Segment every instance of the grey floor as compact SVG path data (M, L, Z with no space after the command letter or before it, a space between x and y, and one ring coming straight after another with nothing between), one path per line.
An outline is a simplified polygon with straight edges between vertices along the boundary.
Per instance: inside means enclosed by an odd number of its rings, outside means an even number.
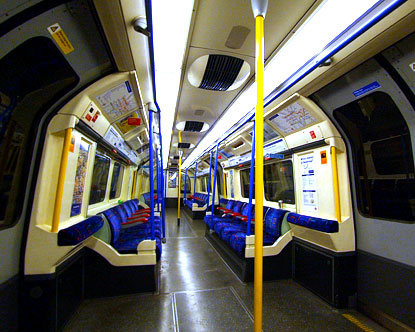
M157 294L143 294L103 299L85 300L66 327L64 332L110 332L114 331L131 332L160 332L164 331L191 332L211 332L234 331L241 332L253 330L253 285L241 283L209 243L204 237L205 225L202 220L193 220L182 213L180 227L177 226L177 209L169 209L167 213L167 241L163 246L163 252L159 267L160 271L159 290ZM263 311L263 332L282 331L286 332L295 331L328 331L335 332L345 331L360 332L364 330L345 318L341 314L350 314L366 326L365 332L382 332L387 331L355 311L340 311L333 308L312 293L291 280L264 282Z

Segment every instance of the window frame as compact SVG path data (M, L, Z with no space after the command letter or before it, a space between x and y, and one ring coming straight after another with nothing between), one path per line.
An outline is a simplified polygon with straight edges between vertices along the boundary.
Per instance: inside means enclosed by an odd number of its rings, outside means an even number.
M109 188L108 201L111 201L119 199L122 195L123 186L124 178L124 174L126 170L126 169L125 165L118 161L112 160L112 169L110 178L111 178L110 184ZM115 196L114 198L111 198L111 190L115 167L116 164L119 164L121 168L122 172L123 173L118 175L121 175L120 190L119 196ZM120 179L117 179L117 185L119 180ZM108 191L108 186L107 189Z
M284 205L289 205L296 206L297 202L296 192L295 169L293 159L291 155L290 158L287 158L279 160L274 160L270 162L265 163L264 166L264 171L263 175L264 179L264 200L268 202L276 203L280 200L282 200ZM265 167L276 164L282 163L288 161L291 163L292 175L293 198L293 202L288 202L284 199L274 200L267 198L266 185L266 174Z
M91 175L91 179L88 198L88 210L96 207L100 204L104 204L104 203L108 202L109 192L108 188L111 180L112 178L112 159L107 155L103 152L102 152L97 149L96 148L93 160L93 165ZM104 197L104 199L98 202L93 203L91 204L90 202L92 189L91 188L93 184L93 178L95 166L95 160L97 156L97 155L101 156L109 160L110 162L107 179L106 187Z
M381 93L388 96L393 103L400 114L408 129L409 141L411 142L411 134L410 127L404 114L392 95L386 91L382 90L378 91L375 91L367 94L359 100L354 100L350 102L333 109L332 113L337 125L346 138L350 147L350 153L349 164L353 174L352 175L350 180L354 188L355 206L359 214L367 219L388 221L390 222L408 224L415 224L415 213L413 219L414 220L407 220L382 216L378 216L368 213L363 210L363 200L358 193L362 192L362 186L360 183L360 179L363 175L360 174L359 167L360 157L357 152L356 147L351 140L349 131L345 130L345 126L335 114L339 112L340 109L362 99L373 95L374 94ZM372 153L372 145L377 142L392 138L387 136L386 138L382 138L376 141L371 141L368 144L370 152ZM393 175L389 174L385 175L377 174L381 176L379 179L388 180L388 175L392 180ZM411 143L411 148L409 150L412 154L412 160L415 161L414 148L415 148ZM375 162L372 157L371 161L376 172L377 173ZM370 166L364 157L365 166ZM364 143L362 143L362 147L364 150ZM376 181L374 177L372 181ZM399 180L397 177L395 180Z

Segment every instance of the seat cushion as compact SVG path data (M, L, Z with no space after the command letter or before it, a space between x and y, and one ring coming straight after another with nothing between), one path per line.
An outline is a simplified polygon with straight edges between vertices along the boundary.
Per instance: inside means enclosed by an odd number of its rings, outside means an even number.
M238 221L234 219L229 219L231 220L221 221L217 222L214 226L214 231L220 236L221 236L222 230L226 227L237 225L239 225L239 221Z
M280 209L278 209L270 208L267 212L264 219L264 232L265 232L273 237L279 237L281 233L281 226L284 216L288 211Z
M233 234L236 233L240 232L247 233L247 224L245 223L241 223L243 224L234 224L223 228L220 234L220 236L224 242L225 241L228 244L230 244L230 239Z
M338 232L339 229L337 220L331 220L314 217L307 216L295 213L289 213L287 217L287 221L291 223L323 232L331 233Z
M114 244L114 248L121 254L137 254L137 247L139 243L145 240L151 240L151 237L145 236L147 237L137 237L133 239L122 239L120 238L118 242ZM160 258L162 250L161 241L159 238L155 238L156 244L156 254L157 260Z
M58 246L69 246L76 245L83 241L92 235L100 229L101 229L104 223L101 216L93 216L65 229L60 230L58 234Z

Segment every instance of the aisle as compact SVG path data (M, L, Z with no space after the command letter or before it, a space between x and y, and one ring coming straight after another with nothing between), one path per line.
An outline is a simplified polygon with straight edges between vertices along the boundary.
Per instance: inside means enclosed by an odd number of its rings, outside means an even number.
M168 209L167 214L167 243L163 245L163 252L159 267L160 271L159 290L158 294L143 294L104 299L85 300L65 329L65 332L111 332L115 331L130 332L220 332L231 331L244 332L253 330L253 286L239 281L210 244L204 237L205 225L202 220L192 220L182 213L181 226L177 226L177 209ZM323 331L338 332L343 331L360 332L364 331L343 317L341 312L332 308L318 297L291 280L264 282L264 332L281 331L287 332L308 331L319 332ZM369 320L355 312L350 313L377 332L386 331Z

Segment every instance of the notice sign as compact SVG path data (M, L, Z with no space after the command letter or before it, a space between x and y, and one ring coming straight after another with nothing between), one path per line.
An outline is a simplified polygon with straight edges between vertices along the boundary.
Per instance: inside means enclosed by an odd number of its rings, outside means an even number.
M47 29L64 54L67 54L73 51L74 51L74 49L72 45L58 23L56 23L47 28Z
M301 180L302 182L302 204L304 211L316 212L318 211L317 188L315 173L314 157L314 153L310 153L300 157Z

